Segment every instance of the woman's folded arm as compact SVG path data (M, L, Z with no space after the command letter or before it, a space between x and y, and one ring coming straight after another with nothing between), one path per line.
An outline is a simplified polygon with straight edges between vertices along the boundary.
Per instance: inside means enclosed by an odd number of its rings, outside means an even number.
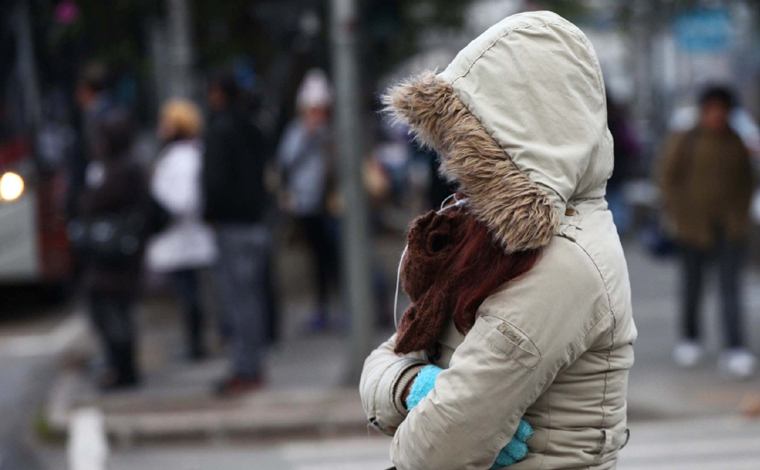
M392 436L397 428L405 418L407 413L403 399L403 392L406 387L414 378L419 370L427 364L424 353L417 353L405 355L398 355L393 352L395 344L395 335L379 346L365 361L360 384L361 401L368 420L375 428L388 435Z
M575 361L591 344L592 327L610 313L608 302L603 290L587 289L588 285L602 282L598 272L582 258L562 255L558 263L551 260L553 253L547 253L545 260L525 276L488 298L479 309L480 316L452 357L449 368L437 375L434 389L411 410L396 431L391 448L391 459L399 470L489 470L500 451L512 438L524 413L551 384L562 367ZM575 275L567 278L556 276L552 271L569 266L586 264L587 269L576 269Z

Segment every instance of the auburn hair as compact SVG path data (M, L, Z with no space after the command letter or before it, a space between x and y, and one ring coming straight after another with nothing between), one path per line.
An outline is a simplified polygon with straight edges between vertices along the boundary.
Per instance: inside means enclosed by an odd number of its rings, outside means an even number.
M541 248L507 254L493 239L486 226L473 216L468 216L463 223L463 236L446 261L444 272L458 276L460 281L450 286L459 291L454 293L457 299L454 318L454 322L458 331L465 335L472 327L476 319L477 310L485 299L503 284L520 276L531 269L540 256Z

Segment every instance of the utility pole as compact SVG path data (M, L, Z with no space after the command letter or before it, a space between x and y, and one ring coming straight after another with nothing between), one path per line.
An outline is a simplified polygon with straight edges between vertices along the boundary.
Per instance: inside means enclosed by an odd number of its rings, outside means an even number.
M363 157L359 73L357 49L357 0L331 0L332 58L337 97L336 107L341 187L346 209L342 248L343 269L342 289L351 325L350 359L348 380L353 384L358 382L363 364L372 347L372 323L374 319L374 306L371 288L371 268L367 214L367 201L362 179L362 165Z
M168 90L171 97L194 98L194 88L192 67L191 21L188 0L167 0L169 38L170 54L169 52L170 68L169 76L170 80Z
M656 11L653 0L635 0L633 4L633 20L632 29L634 41L634 78L636 99L634 106L634 112L637 119L644 124L643 130L644 135L645 159L649 159L653 151L655 113L653 73L653 38L656 32Z

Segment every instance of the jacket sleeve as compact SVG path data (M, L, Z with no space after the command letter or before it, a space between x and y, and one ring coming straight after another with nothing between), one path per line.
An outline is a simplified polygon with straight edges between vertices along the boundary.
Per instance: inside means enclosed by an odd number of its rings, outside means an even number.
M421 369L427 364L422 353L416 353L405 355L396 355L394 351L396 334L375 349L365 361L360 384L360 392L365 413L371 425L385 434L392 435L407 415L406 407L403 401L403 391Z
M551 385L559 371L573 362L586 350L597 336L595 326L609 314L607 298L600 275L589 259L580 255L567 257L559 263L543 259L525 276L507 284L505 288L488 298L481 306L478 319L454 354L448 369L441 372L432 391L408 415L396 432L391 448L391 459L399 470L485 470L491 468L500 450L511 440L526 409ZM570 250L581 251L578 246L565 247Z

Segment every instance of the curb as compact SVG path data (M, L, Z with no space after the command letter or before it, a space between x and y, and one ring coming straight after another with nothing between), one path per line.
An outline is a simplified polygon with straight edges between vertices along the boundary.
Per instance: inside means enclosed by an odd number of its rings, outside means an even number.
M44 414L49 428L55 436L66 436L71 415L78 409L96 407L105 415L105 432L117 442L128 445L136 442L178 440L215 440L239 437L269 438L288 435L321 435L361 431L366 429L367 422L363 414L359 395L355 389L337 388L331 389L269 390L237 399L221 400L208 396L186 397L158 402L152 397L131 396L124 400L109 397L106 403L77 403L76 393L84 376L79 372L64 372L57 380L51 391Z

